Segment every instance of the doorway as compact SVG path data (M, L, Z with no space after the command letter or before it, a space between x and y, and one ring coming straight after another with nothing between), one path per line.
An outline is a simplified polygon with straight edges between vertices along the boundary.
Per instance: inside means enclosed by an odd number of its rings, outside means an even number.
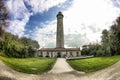
M61 53L59 51L57 54L58 59L59 58L61 57Z

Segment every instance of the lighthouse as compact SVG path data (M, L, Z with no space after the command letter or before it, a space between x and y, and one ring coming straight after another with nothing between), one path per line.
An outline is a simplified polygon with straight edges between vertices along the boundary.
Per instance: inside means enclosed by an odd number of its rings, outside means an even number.
M63 12L58 12L57 17L56 15L57 19L57 28L56 41L56 48L64 48L64 35L63 22L63 17L64 17L62 13Z
M63 12L58 12L57 16L56 14L57 19L57 23L56 38L56 47L54 48L42 48L39 50L40 52L39 56L44 57L73 57L77 56L77 57L81 55L80 50L80 48L65 48L64 45L64 32L63 21L63 17L64 17L62 13Z

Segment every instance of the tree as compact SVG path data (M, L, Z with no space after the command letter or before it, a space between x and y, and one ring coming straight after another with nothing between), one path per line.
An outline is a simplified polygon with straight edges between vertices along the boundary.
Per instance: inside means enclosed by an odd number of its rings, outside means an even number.
M111 55L113 56L114 55L120 54L120 17L117 18L119 19L117 19L115 24L110 27L110 30L106 31L108 30L103 30L102 35L102 45L101 43L102 49L103 49L106 56Z
M39 47L39 45L37 41L33 40L30 39L25 37L21 38L18 38L18 36L16 36L8 32L5 32L3 29L8 26L9 26L8 17L9 19L9 14L6 6L5 5L4 0L0 0L0 53L1 51L6 54L5 55L5 56L12 57L17 57L21 58L28 57L33 57L35 52Z
M9 16L7 15L9 14L7 9L5 5L3 0L0 0L0 40L2 40L3 35L4 31L3 28L9 25L7 20Z
M101 35L102 41L101 39L101 44L94 44L84 45L82 50L82 54L84 55L88 55L101 56L109 56L120 55L120 17L118 17L115 24L110 27L110 30L108 30L104 29L102 32L102 37Z
M21 39L20 37L20 42L24 44L25 46L29 46L34 49L38 49L39 47L39 45L37 41L33 40L29 39L31 38L22 37Z
M110 29L110 43L111 53L112 55L119 54L120 54L120 17L118 17L117 21L116 19L116 24L112 25Z
M0 50L3 50L1 51L5 53L5 56L10 57L22 58L29 57L33 57L35 53L35 52L39 47L39 45L37 41L33 40L30 39L25 37L23 38L19 38L19 37L12 34L8 32L4 32L4 39L3 37L4 41L3 39L2 44L0 47Z
M101 46L104 53L104 55L109 56L110 54L110 46L109 48L110 44L110 36L109 38L110 34L109 36L109 31L105 29L102 31L102 39L101 43L102 41L102 46Z

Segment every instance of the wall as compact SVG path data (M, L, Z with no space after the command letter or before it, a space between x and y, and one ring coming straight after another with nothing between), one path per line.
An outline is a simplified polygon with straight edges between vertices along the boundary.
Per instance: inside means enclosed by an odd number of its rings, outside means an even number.
M66 51L68 52L64 51L39 51L37 54L37 56L41 57L77 57L81 56L81 52L79 51ZM59 56L59 55L60 55L61 56Z

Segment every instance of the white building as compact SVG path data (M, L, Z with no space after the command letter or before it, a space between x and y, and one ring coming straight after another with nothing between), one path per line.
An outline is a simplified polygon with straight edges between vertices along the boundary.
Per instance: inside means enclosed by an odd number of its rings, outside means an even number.
M56 42L56 48L43 48L39 49L39 52L37 56L44 57L65 57L80 56L81 55L80 50L80 48L64 48L64 37L63 22L63 17L64 17L62 13L60 12L59 12L56 17L57 17L57 27Z

